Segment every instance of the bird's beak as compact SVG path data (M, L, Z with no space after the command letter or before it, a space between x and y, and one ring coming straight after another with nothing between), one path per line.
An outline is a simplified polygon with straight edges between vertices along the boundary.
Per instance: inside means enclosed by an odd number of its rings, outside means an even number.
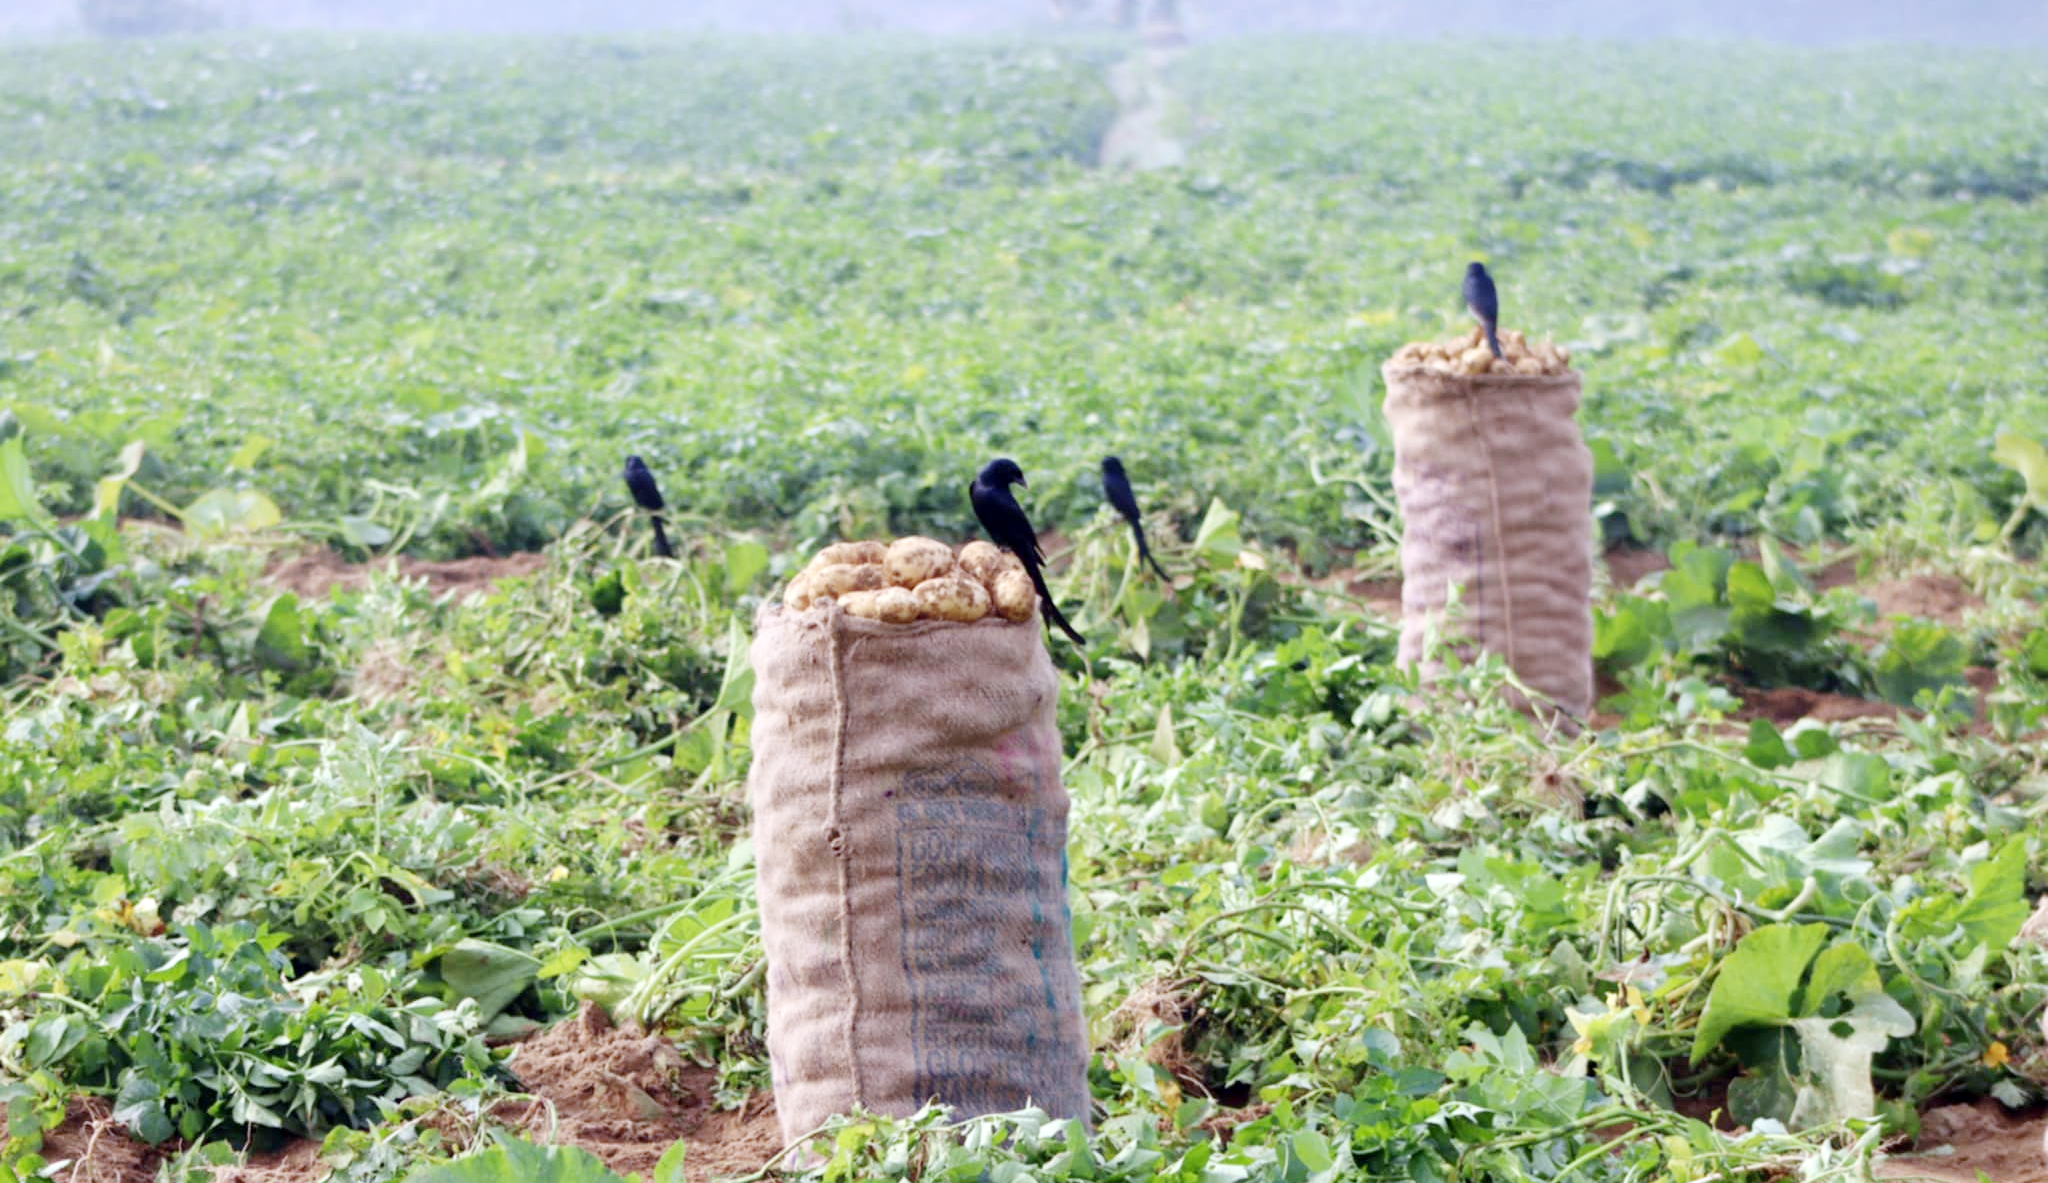
M1020 487L1028 488L1028 482L1021 475L1016 482Z

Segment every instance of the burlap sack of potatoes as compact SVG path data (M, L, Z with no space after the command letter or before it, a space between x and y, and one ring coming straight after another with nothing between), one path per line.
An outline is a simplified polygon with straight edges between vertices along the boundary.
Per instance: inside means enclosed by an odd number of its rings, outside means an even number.
M1383 406L1395 443L1394 488L1406 523L1402 541L1403 623L1398 657L1406 665L1420 660L1428 630L1443 627L1449 588L1461 586L1461 638L1504 656L1519 678L1573 718L1583 719L1592 708L1592 459L1574 419L1582 397L1579 373L1544 376L1447 373L1440 369L1390 362L1382 368L1388 392Z
M1036 620L891 624L853 617L835 608L796 613L774 605L761 611L751 652L755 678L750 777L758 892L768 965L769 1047L779 1120L786 1144L850 1107L905 1116L935 1098L967 1116L1037 1106L1057 1117L1088 1117L1087 1046L1066 890L1067 796L1061 784L1061 743L1056 721L1057 679Z

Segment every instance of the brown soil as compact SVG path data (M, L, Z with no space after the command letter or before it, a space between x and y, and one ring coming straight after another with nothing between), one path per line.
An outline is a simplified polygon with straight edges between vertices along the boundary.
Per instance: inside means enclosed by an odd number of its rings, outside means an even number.
M1826 592L1839 587L1850 586L1858 582L1859 555L1851 553L1830 561L1811 574L1810 579L1817 592Z
M1364 601L1369 609L1380 615L1398 620L1402 614L1403 581L1397 576L1377 578L1355 578L1345 577L1342 584L1348 594Z
M70 1161L73 1165L61 1176L65 1183L152 1183L165 1152L162 1148L148 1146L129 1138L125 1128L112 1121L110 1106L101 1098L78 1098L73 1101L61 1126L44 1134L40 1154L48 1163Z
M1895 717L1900 709L1888 703L1797 687L1781 687L1769 689L1736 688L1743 705L1733 714L1735 719L1743 721L1762 717L1781 727L1809 718L1822 722L1836 722L1869 717Z
M240 1165L222 1168L215 1172L211 1183L305 1183L326 1178L331 1169L319 1158L320 1143L310 1140L298 1140L275 1152L249 1155L246 1161Z
M1724 1132L1746 1132L1746 1127L1734 1121L1728 1110L1727 1080L1709 1082L1699 1093L1674 1097L1672 1109L1685 1116L1708 1124Z
M479 556L449 561L422 560L399 556L365 564L350 563L332 550L320 549L301 552L272 562L262 577L268 583L310 599L327 596L336 586L353 589L365 586L373 570L382 569L407 579L422 579L435 597L451 595L459 601L490 590L500 580L530 575L545 564L545 555L526 551L500 557Z
M1839 722L1864 718L1894 718L1902 713L1919 714L1886 702L1796 687L1765 689L1735 687L1734 691L1743 702L1732 718L1739 722L1764 717L1782 729L1802 719L1812 719L1819 722ZM1963 675L1968 686L1976 692L1978 718L1968 726L1973 733L1992 735L1991 725L1983 716L1983 699L1998 689L1998 672L1990 667L1972 666L1966 668Z
M1364 602L1364 607L1376 616L1398 621L1402 613L1402 579L1398 574L1386 575L1381 568L1363 570L1353 567L1338 568L1321 577L1310 576L1301 567L1288 546L1280 547L1287 557L1272 564L1271 574L1276 581L1289 586L1310 587L1329 593L1344 595Z
M502 1102L493 1116L538 1141L577 1146L591 1152L617 1172L650 1177L654 1165L677 1140L688 1141L687 1178L695 1183L757 1171L783 1149L772 1096L760 1093L737 1111L712 1108L716 1070L686 1063L668 1040L614 1025L600 1008L586 1007L580 1016L542 1031L520 1046L509 1064L531 1097ZM152 1183L165 1151L132 1141L99 1099L81 1099L57 1130L45 1135L42 1154L48 1161L78 1160L63 1183ZM331 1174L314 1141L301 1140L217 1172L214 1183L317 1183Z
M509 1066L537 1102L511 1107L502 1116L537 1138L586 1148L621 1174L639 1172L646 1176L675 1140L688 1140L687 1175L692 1181L757 1170L783 1149L772 1096L758 1095L737 1111L717 1111L711 1106L717 1071L686 1063L668 1041L630 1027L615 1027L602 1009L587 1005L577 1018L551 1027L519 1046Z
M1966 615L1985 606L1984 601L1973 593L1960 579L1946 573L1923 573L1896 580L1882 581L1869 586L1864 594L1875 603L1881 626L1892 617L1903 616L1932 620L1951 628L1959 627Z
M1354 598L1365 601L1367 607L1377 614L1397 619L1402 615L1403 580L1399 575L1367 574L1356 569L1334 571L1327 579L1303 581L1328 588L1338 588ZM1647 576L1671 568L1663 552L1647 549L1617 547L1607 550L1603 556L1610 580L1615 587L1624 590L1632 589Z
M1225 1109L1201 1121L1196 1127L1223 1146L1229 1144L1237 1128L1265 1117L1272 1112L1272 1104L1262 1101L1252 1103L1241 1108Z
M2001 1183L2048 1183L2048 1156L2044 1156L2043 1132L2048 1132L2048 1115L2038 1111L2023 1115L2012 1115L1995 1102L1988 1100L1966 1105L1953 1105L1927 1110L1922 1116L1922 1130L1912 1153L1894 1155L1876 1167L1876 1177L1891 1180L1925 1179L1949 1183L1974 1183L1981 1177ZM1955 1153L1931 1157L1923 1153L1941 1147L1951 1147Z
M1616 546L1606 550L1603 556L1610 581L1618 590L1633 590L1647 576L1670 569L1671 565L1664 552L1652 549Z

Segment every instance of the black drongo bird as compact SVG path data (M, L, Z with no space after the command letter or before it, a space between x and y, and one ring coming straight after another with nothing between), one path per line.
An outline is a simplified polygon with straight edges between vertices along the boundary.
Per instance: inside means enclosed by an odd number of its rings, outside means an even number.
M1468 308L1481 324L1488 344L1495 358L1501 358L1503 354L1497 335L1499 304L1496 287L1483 263L1474 261L1468 266L1463 285L1463 295Z
M673 557L674 553L665 533L663 520L658 511L665 509L665 503L653 475L638 455L629 455L625 462L624 478L630 493L639 507L652 513L655 553L661 557Z
M1020 468L1012 459L998 458L985 466L970 487L970 500L976 516L994 543L1009 550L1019 558L1040 597L1046 616L1078 645L1085 645L1085 640L1062 615L1044 581L1041 571L1044 557L1031 524L1009 489L1010 484L1028 485Z
M1150 565L1162 581L1171 584L1171 579L1151 553L1141 522L1141 514L1129 481L1119 458L1112 455L1104 458L1101 463L1104 492L1111 505L1128 521L1135 535L1140 556Z

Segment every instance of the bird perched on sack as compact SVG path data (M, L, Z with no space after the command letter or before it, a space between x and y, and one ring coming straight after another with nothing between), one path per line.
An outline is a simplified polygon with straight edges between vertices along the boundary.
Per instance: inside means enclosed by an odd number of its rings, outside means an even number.
M1495 359L1504 356L1497 335L1499 309L1498 294L1493 280L1483 263L1475 261L1468 266L1463 283L1463 294L1467 307L1483 328L1487 342Z
M1129 523L1134 533L1141 558L1151 566L1161 580L1170 584L1171 579L1151 553L1141 522L1141 514L1131 486L1120 459L1113 455L1104 458L1101 463L1104 492L1108 501Z
M665 532L664 523L659 511L665 509L665 502L654 477L639 455L629 455L625 461L624 480L636 505L652 514L655 554L666 559L675 556Z
M1056 625L1078 645L1085 645L1085 640L1062 615L1043 579L1041 570L1044 560L1034 530L1008 487L1013 484L1029 487L1020 468L1012 459L999 458L987 463L970 486L970 502L979 521L994 543L1014 553L1022 563L1038 594L1047 619Z

